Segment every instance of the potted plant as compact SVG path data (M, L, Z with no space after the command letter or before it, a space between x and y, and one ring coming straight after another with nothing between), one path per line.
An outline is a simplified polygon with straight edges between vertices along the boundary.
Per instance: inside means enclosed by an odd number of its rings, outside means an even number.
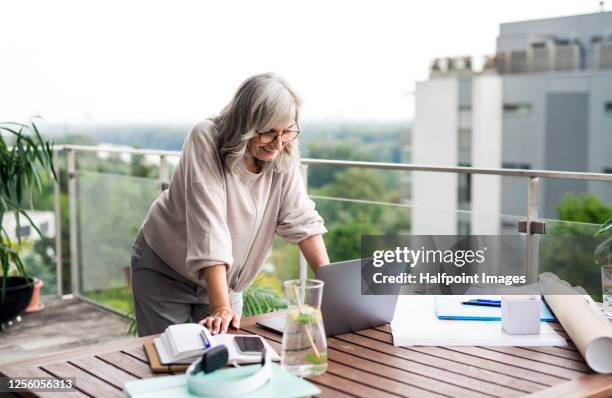
M43 139L35 123L25 124L9 122L0 123L0 284L0 324L10 320L23 312L30 303L34 289L35 280L29 276L20 254L19 248L22 244L20 233L20 226L25 221L41 236L41 232L24 209L32 207L32 194L35 190L41 191L46 177L50 175L56 180L56 175L53 165L51 144ZM14 213L16 222L15 240L5 228L2 222L5 215L10 212Z

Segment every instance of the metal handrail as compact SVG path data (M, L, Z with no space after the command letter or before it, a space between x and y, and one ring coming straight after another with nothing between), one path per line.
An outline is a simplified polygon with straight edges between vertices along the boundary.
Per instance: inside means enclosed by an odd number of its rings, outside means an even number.
M73 150L79 152L106 152L121 153L134 154L147 155L180 156L181 151L147 149L133 148L111 147L90 146L86 145L55 144L52 149L56 151L69 150Z
M515 169L448 166L423 165L400 163L354 161L325 159L301 158L301 163L305 165L321 165L345 167L354 167L386 170L409 171L440 172L467 174L474 174L508 176L519 177L538 177L556 179L587 180L598 181L607 181L612 182L612 174L581 172ZM169 156L178 157L182 153L178 151L129 148L102 148L98 146L72 145L54 145L53 150L74 150L78 152L105 152L150 155Z
M494 168L461 167L445 166L423 165L357 161L347 161L305 158L300 161L307 165L324 165L366 168L407 171L441 172L445 172L467 174L477 174L507 176L526 177L538 177L558 179L586 180L601 181L608 181L612 182L612 174L556 171Z

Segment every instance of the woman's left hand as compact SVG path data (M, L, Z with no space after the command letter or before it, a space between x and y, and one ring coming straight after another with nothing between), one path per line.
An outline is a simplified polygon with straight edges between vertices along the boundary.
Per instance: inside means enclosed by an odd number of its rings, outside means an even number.
M226 333L230 324L234 329L239 329L240 321L240 315L232 310L230 306L219 306L214 308L209 316L199 321L199 323L205 326L211 333L211 334Z

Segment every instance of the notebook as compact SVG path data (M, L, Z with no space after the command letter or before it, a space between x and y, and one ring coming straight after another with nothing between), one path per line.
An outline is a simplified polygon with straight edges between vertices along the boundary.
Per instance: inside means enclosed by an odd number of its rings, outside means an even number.
M501 307L475 306L462 304L463 301L467 301L473 299L483 298L483 296L471 296L467 295L455 296L450 295L448 296L435 296L435 310L436 314L439 319L471 320L490 321L501 321ZM541 301L541 321L550 322L555 321L555 318L542 299ZM501 300L500 296L487 296L486 299L497 300Z
M157 373L161 373L180 372L184 371L188 368L189 364L162 364L156 349L154 343L146 343L142 346L145 352L152 372Z
M171 397L175 398L192 397L198 397L207 398L207 396L197 395L189 392L187 388L187 375L182 375L159 377L131 381L124 383L124 391L129 398L162 398ZM258 398L270 397L283 398L301 397L321 394L321 392L315 385L303 379L299 378L284 370L276 364L272 364L273 377L261 388L249 394L239 396L241 397ZM246 376L253 372L253 367L259 367L259 365L249 365L236 368L227 368L208 374L195 376L206 378L212 383Z
M220 334L212 336L204 326L196 323L187 323L168 326L164 332L160 337L154 339L154 345L162 365L177 364L188 364L199 358L207 348L205 344L205 340L202 336L202 331L206 335L211 347L218 345L224 345L228 348L229 363L245 364L258 362L261 360L260 356L254 355L242 354L238 351L233 334ZM263 338L262 340L273 361L279 361L280 358L274 349Z

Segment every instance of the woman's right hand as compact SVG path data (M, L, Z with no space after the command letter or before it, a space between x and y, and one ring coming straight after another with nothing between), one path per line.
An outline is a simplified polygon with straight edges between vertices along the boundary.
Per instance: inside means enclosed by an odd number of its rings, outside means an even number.
M233 311L231 307L224 305L213 308L209 316L199 321L199 323L205 326L211 333L211 334L226 333L230 324L234 329L239 329L240 321L240 315Z
M234 312L229 303L226 269L226 264L216 264L204 268L200 270L199 278L204 280L208 291L208 295L211 311L209 316L198 322L203 325L213 334L222 333L226 333L230 325L238 330L241 316Z

